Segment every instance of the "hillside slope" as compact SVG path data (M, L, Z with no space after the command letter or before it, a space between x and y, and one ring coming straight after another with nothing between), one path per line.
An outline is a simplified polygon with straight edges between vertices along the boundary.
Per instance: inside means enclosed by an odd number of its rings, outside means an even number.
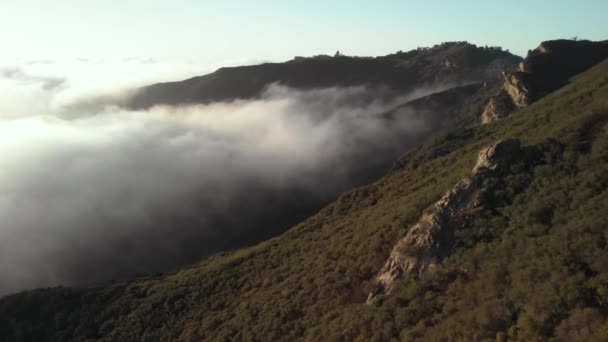
M105 341L176 340L384 340L395 337L404 339L453 340L512 339L529 340L599 340L608 333L608 236L607 232L608 192L608 60L577 76L569 85L498 122L445 133L404 156L392 172L371 185L350 191L309 219L280 236L249 248L215 255L182 271L156 278L145 278L94 289L51 288L27 292L0 299L0 339L8 341L100 339ZM452 233L450 253L441 256L433 270L416 277L404 279L387 295L381 295L370 306L364 302L393 246L419 219L423 212L472 170L480 150L506 138L517 138L522 147L541 151L534 159L511 163L503 175L485 178L484 205L467 225Z

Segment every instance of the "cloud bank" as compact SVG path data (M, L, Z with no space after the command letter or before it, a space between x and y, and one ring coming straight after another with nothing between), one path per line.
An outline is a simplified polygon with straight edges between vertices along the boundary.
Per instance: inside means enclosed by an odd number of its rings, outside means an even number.
M389 121L383 114L400 103L435 90L428 89L387 101L370 101L388 90L363 87L335 88L302 91L271 84L260 99L195 106L155 107L147 111L128 111L115 106L87 105L87 100L105 93L115 97L123 89L138 83L127 77L116 87L108 81L91 84L84 67L61 75L53 62L29 64L0 68L0 91L9 95L0 100L0 272L0 294L37 287L61 285L87 285L136 275L170 270L217 251L252 242L279 232L307 215L340 192L366 181L398 154L431 130L423 115L403 109ZM81 61L98 72L108 67ZM121 67L128 71L130 61L122 61Z

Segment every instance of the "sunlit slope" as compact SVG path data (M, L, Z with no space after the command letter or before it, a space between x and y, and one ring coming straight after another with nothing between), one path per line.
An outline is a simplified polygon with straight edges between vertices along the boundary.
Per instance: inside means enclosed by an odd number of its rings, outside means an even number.
M5 340L192 340L313 340L368 340L425 338L433 341L441 337L466 340L496 339L508 336L524 340L544 340L555 335L564 340L596 340L608 334L608 65L607 60L575 78L571 84L501 121L444 134L403 156L392 172L371 185L343 194L338 200L279 237L249 248L213 256L185 270L158 278L142 279L97 289L52 289L27 292L0 300L0 339ZM555 138L564 150L541 158L535 165L514 165L508 177L494 181L503 182L491 196L497 200L479 214L473 225L454 236L455 249L434 272L420 279L406 281L392 294L372 305L364 304L375 274L379 271L395 243L419 217L422 211L471 171L480 149L508 136L518 138L527 147Z

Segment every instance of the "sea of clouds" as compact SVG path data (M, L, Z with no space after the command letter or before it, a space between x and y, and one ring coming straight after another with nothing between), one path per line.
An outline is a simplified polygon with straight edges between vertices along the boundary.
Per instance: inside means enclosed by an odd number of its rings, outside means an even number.
M139 86L158 81L181 79L211 71L215 66L184 62L174 63L138 58L115 60L76 59L62 62L50 60L29 61L11 60L0 63L0 278L0 294L38 287L62 285L87 285L177 268L211 253L256 240L257 229L267 227L274 232L288 227L270 227L296 223L300 214L332 199L340 192L367 181L373 167L386 167L386 163L429 132L430 128L423 115L403 108L389 120L384 114L401 103L437 90L433 88L421 89L414 93L385 97L389 90L364 86L307 90L290 89L279 84L269 85L260 98L202 105L176 106L159 106L143 111L128 110L119 105Z

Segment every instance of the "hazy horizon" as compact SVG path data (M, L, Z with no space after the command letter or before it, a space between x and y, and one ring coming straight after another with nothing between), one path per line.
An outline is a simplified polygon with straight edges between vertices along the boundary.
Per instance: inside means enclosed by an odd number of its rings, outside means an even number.
M587 1L583 7L576 1L549 1L497 3L478 1L447 3L402 1L362 2L335 1L328 3L319 1L291 2L268 1L263 4L251 1L213 3L208 1L185 0L172 2L151 1L99 2L93 4L70 0L51 2L36 0L0 4L0 39L3 43L4 58L46 59L95 58L190 59L208 64L223 64L232 61L282 61L297 55L333 54L337 49L346 55L375 56L450 41L466 40L477 45L500 46L522 56L545 40L576 37L592 40L607 39L603 35L608 29L604 14L608 12L608 3L601 1Z

